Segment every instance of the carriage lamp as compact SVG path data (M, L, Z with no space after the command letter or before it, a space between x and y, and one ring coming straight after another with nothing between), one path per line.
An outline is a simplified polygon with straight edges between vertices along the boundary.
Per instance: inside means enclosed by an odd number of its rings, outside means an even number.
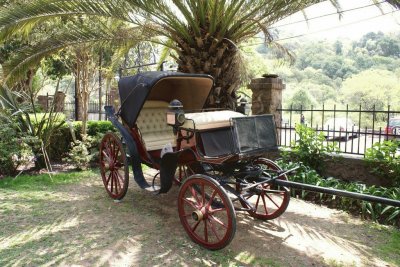
M186 120L184 110L183 112L183 107L182 103L178 100L176 98L169 103L169 110L167 113L167 124L176 128L184 124Z

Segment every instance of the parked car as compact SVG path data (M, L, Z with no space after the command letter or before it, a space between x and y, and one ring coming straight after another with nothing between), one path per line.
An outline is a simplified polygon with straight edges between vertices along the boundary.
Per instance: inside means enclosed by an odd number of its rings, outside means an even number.
M398 135L396 136L392 136L392 138L400 139L400 116L396 117L394 117L389 119L389 122L385 130L385 133L387 134Z
M327 121L326 122L323 127L324 132L323 130L324 135L327 140L331 140L338 139L346 141L350 138L355 138L358 136L358 132L359 128L355 125L351 119L343 117L338 117L340 118L332 118Z

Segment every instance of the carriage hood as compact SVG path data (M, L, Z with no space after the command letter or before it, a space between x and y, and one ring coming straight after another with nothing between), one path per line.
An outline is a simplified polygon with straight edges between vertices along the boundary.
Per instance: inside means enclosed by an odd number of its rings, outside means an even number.
M118 85L121 104L121 110L120 115L123 120L129 127L133 127L142 108L146 100L156 100L169 102L176 98L181 101L185 110L202 110L213 86L213 77L203 74L190 74L175 72L145 72L133 76L121 78Z

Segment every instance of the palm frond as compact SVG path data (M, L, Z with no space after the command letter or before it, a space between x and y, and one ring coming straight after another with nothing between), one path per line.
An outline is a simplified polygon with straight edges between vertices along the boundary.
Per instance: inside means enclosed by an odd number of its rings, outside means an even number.
M28 34L34 26L42 22L57 17L70 17L76 15L95 16L108 17L129 22L134 22L131 13L135 11L135 7L128 4L127 1L121 0L37 0L39 1L34 1L29 4L19 5L15 5L5 8L0 8L0 42L16 34Z
M3 68L1 64L0 67L0 87L3 83L4 77L3 71Z
M25 75L27 70L38 64L43 58L65 48L85 44L108 46L116 47L121 46L127 46L132 45L150 37L142 33L139 28L133 28L117 31L111 31L102 27L96 31L90 28L82 27L73 27L75 28L70 28L68 32L62 33L50 39L45 40L33 46L27 46L22 49L10 60L3 65L4 77L4 82L11 84Z

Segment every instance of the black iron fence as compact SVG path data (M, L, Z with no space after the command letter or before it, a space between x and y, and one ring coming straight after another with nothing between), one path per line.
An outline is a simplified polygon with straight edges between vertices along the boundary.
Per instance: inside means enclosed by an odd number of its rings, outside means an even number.
M277 109L281 113L282 123L277 127L280 134L279 145L289 147L300 138L295 131L296 124L303 124L319 132L323 133L327 142L336 142L341 152L351 154L364 155L366 150L376 143L391 139L400 139L400 111L391 110L390 106L384 109L377 109L375 105L368 109L363 109L361 105L355 109L350 109L348 105L344 108L335 106L331 109L326 109L323 104L322 108L316 108L312 107L308 109L290 107L286 109Z
M99 101L90 101L88 104L88 116L89 120L106 120L106 116L105 114L104 107L105 103L103 102L101 106L100 105ZM65 102L64 105L64 113L67 119L75 119L75 102L73 101L71 102Z

